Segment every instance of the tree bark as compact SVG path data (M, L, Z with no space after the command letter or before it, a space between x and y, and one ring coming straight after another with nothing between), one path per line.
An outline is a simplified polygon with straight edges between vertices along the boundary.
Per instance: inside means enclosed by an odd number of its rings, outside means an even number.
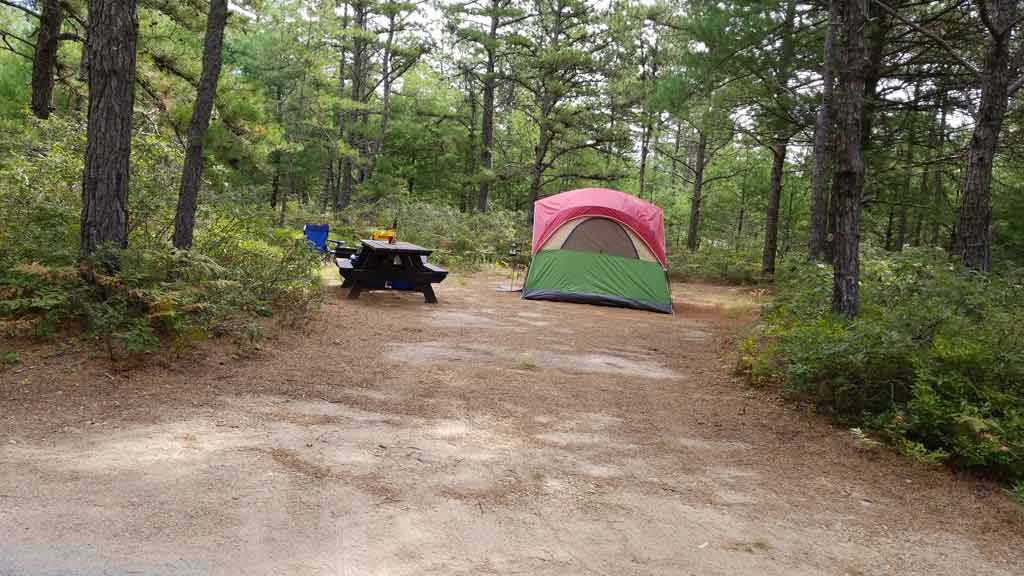
M327 158L324 163L322 174L321 213L326 213L331 204L331 200L333 196L333 190L332 188L334 180L333 160L328 152Z
M337 170L332 170L333 185L332 200L334 211L338 212L347 207L349 197L342 192L342 172L351 172L351 167L345 164L345 159L337 158ZM340 101L345 98L345 75L347 60L347 49L343 43L339 55L338 74L339 78L337 95ZM346 126L348 116L342 107L338 105L336 112L337 136L339 141L348 141ZM349 27L349 4L345 2L341 25L343 30ZM337 155L337 147L331 146L332 154Z
M366 161L365 178L370 178L375 170L377 158L383 148L384 141L390 120L390 103L392 88L392 64L396 14L389 10L387 19L388 23L386 40L384 46L382 59L381 72L382 95L381 100L381 116L378 134L371 146Z
M80 234L80 249L82 257L90 255L103 243L123 248L128 246L128 213L127 208L130 170L131 130L134 100L137 25L136 4L135 0L89 0L89 104Z
M496 52L495 47L500 19L499 7L502 5L500 0L490 0L490 24L488 37L489 41L485 46L487 58L485 75L483 79L480 165L483 172L477 196L477 210L482 213L487 211L492 174L493 162L492 150L495 106L496 64Z
M367 48L367 42L362 34L366 29L368 6L362 1L358 1L353 4L353 13L354 23L359 33L355 37L353 44L350 80L350 100L358 105L363 103L365 64ZM355 125L361 122L364 117L362 112L358 110L351 110L345 123L346 139L350 149L343 160L342 165L342 189L340 203L343 208L348 206L353 194L356 179L353 175L353 167L359 168L360 174L363 168L354 166L351 154L353 150L359 150L364 157L366 151L363 137L357 140Z
M639 170L638 195L640 198L644 198L646 187L647 162L649 153L650 137L652 130L649 121L645 120L642 128Z
M782 180L788 144L788 140L778 140L772 150L773 160L771 174L769 197L766 219L765 235L762 262L762 274L768 278L774 275L776 262L779 214L782 188Z
M174 232L172 242L174 247L181 250L191 249L197 207L203 169L203 147L213 109L222 61L223 37L228 14L228 0L211 0L204 41L202 71L188 134L188 140L176 214Z
M460 205L464 212L472 212L478 205L478 198L474 198L473 194L477 191L473 180L478 166L477 161L478 156L475 147L476 142L477 104L473 92L470 72L466 68L465 75L466 86L465 99L469 109L469 119L467 129L467 146L464 169L463 200Z
M863 187L864 169L861 153L862 124L864 108L865 70L865 49L864 28L866 19L862 0L841 0L841 27L843 39L839 80L841 103L839 116L840 134L837 169L834 178L832 196L835 207L835 236L833 260L834 271L832 309L836 313L852 319L859 311L859 265L860 211Z
M808 244L808 259L819 261L826 252L828 239L828 208L829 204L827 184L832 162L831 154L833 101L836 4L839 0L829 0L829 15L824 44L822 71L823 86L821 103L817 113L814 135L813 159L811 182L810 217Z
M671 160L671 185L674 191L679 179L678 172L679 157L682 134L681 123L676 125L674 137L673 152Z
M698 138L695 149L695 161L693 165L693 192L691 198L691 208L687 239L687 247L690 252L695 252L699 246L699 236L703 179L706 162L707 137L705 132L698 130Z
M935 247L940 245L941 222L938 215L948 213L948 200L945 194L943 168L940 163L933 168L933 215L933 219L928 242ZM939 122L934 139L934 147L939 158L943 155L945 141L946 109L947 103L943 97Z
M904 246L907 242L908 223L909 213L908 203L913 197L912 189L913 179L910 172L914 157L913 152L912 138L914 131L914 123L911 122L910 134L908 137L907 148L905 154L906 173L904 179L904 193L899 203L895 237L892 248L895 251L902 251ZM927 181L927 173L924 180Z
M542 124L539 141L535 151L535 157L531 169L530 200L528 208L528 225L533 226L534 210L534 204L539 198L547 151L550 141L548 129Z
M51 111L53 90L59 43L59 38L64 12L59 0L44 0L41 6L40 21L36 37L36 42L33 62L31 83L32 87L31 108L33 115L41 119L45 119L49 117Z
M969 144L955 248L955 252L965 266L983 273L989 272L990 266L992 209L991 204L991 185L993 161L1008 104L1011 61L1009 46L1013 29L1017 19L1018 0L979 0L979 8L985 18L991 37L987 47L981 77L981 102L976 116L973 134Z

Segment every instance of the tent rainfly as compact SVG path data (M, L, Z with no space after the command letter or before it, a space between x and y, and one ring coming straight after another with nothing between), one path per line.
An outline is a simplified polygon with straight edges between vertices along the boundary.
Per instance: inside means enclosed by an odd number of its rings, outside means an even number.
M553 300L622 306L672 314L667 268L663 214L659 207L633 196L610 189L588 188L565 192L536 201L532 240L532 259L523 290L523 299Z

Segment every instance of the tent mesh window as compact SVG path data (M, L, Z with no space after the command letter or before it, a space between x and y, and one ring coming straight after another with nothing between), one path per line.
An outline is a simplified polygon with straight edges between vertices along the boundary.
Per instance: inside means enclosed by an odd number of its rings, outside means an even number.
M594 252L635 259L640 258L630 236L622 226L615 221L605 218L590 218L576 226L569 235L560 249Z

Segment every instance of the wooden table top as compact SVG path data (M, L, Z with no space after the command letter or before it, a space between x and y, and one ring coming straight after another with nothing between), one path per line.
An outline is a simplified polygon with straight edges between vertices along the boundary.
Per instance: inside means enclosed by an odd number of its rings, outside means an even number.
M405 254L428 255L432 253L432 250L407 242L402 242L390 243L386 241L374 240L365 240L361 240L362 245L374 251L391 253L396 254Z

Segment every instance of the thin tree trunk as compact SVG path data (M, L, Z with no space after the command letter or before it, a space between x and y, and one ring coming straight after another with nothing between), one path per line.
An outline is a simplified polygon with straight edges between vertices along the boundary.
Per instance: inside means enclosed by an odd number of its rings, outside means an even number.
M44 0L41 5L40 22L37 32L32 71L32 86L31 109L33 114L38 118L45 119L49 117L51 111L53 90L59 43L59 38L63 17L63 9L59 0Z
M81 236L80 248L82 256L90 256L101 244L108 243L123 249L128 246L128 198L136 54L137 18L135 0L89 0L89 107L80 232Z
M276 209L278 203L280 191L280 175L281 177L279 154L277 150L272 153L272 161L274 169L272 179L272 186L270 204L272 210Z
M863 187L864 167L861 155L862 124L864 108L865 68L865 42L864 38L865 14L862 0L842 0L841 24L843 40L839 81L841 93L841 106L838 120L841 127L837 168L835 175L832 196L835 207L835 236L833 260L834 273L832 307L834 312L852 318L859 312L859 265L860 211Z
M382 151L390 119L390 103L392 88L392 69L393 47L395 28L395 16L394 12L388 12L388 31L383 51L381 79L382 86L381 109L381 117L378 136L370 148L366 163L366 171L365 178L370 178L375 170L377 157Z
M333 197L333 192L332 187L334 180L333 161L329 153L324 165L322 175L322 183L321 212L326 213Z
M706 161L707 137L705 132L699 130L695 151L696 160L693 164L693 192L691 198L691 208L687 239L687 247L690 252L695 252L699 246L699 237L703 180Z
M539 198L548 151L554 135L554 129L552 125L552 114L559 98L546 83L553 79L542 79L538 102L540 110L538 143L535 149L534 159L531 173L530 196L530 202L527 209L528 225L533 226L535 203ZM563 33L564 5L559 0L552 15L554 22L548 39L549 47L558 47Z
M676 187L678 182L678 167L679 161L678 161L681 143L682 132L681 123L676 125L674 138L673 153L671 160L671 184L673 191Z
M342 172L350 173L352 167L345 165L345 159L337 158L337 170L332 171L333 185L333 206L336 213L347 207L350 196L342 192ZM340 102L345 99L345 73L347 61L347 50L343 43L339 56L338 72L339 78L337 95ZM348 141L346 126L348 116L342 107L338 105L336 112L337 136L339 141ZM349 4L345 2L341 25L343 30L347 30L349 23ZM332 152L336 155L338 147L332 146Z
M501 0L490 0L490 25L488 37L489 41L485 46L487 57L485 75L483 79L481 141L480 161L482 173L477 199L477 210L482 213L487 211L493 164L492 150L495 106L496 62L495 45L497 41L497 34L500 18L499 8Z
M184 165L175 220L175 225L172 243L175 248L186 250L191 248L199 191L203 169L203 146L213 109L222 61L223 35L228 15L228 0L211 0L205 35L201 76L197 91L197 96L190 124Z
M780 139L776 143L772 151L773 159L771 175L768 207L766 218L765 236L762 260L762 275L769 277L774 276L777 251L778 227L782 187L782 180L787 152L788 140Z
M272 210L276 209L280 196L281 158L282 153L280 149L276 149L271 152L271 159L274 169L272 183L272 191L270 201L270 205ZM281 86L278 83L275 87L275 119L278 126L283 126L283 98Z
M827 249L828 235L828 193L827 184L832 162L831 145L832 136L833 86L836 4L840 0L829 0L829 17L825 37L822 70L823 89L821 103L817 112L814 136L813 160L811 183L810 222L808 244L808 257L812 260L820 260Z
M528 225L533 226L534 210L534 204L539 198L547 151L550 141L548 130L542 126L539 142L535 150L535 156L533 164L531 168L530 199L528 209Z
M929 241L931 245L936 246L940 245L941 222L938 215L948 213L948 201L946 197L944 186L944 179L942 165L938 163L933 170L933 222ZM943 97L939 123L934 142L937 157L942 157L944 151L946 115L946 101Z
M990 42L986 50L982 73L981 102L975 120L974 132L969 143L955 251L965 266L986 274L990 269L992 211L991 206L991 184L993 163L1008 103L1011 61L1009 47L1012 29L1017 19L1018 0L978 0L991 6L980 8L988 13L992 28Z
M789 127L780 122L775 129L775 143L772 150L773 159L762 261L762 275L768 279L774 275L778 249L778 240L779 218L784 171L789 139ZM780 63L775 71L775 85L780 88L788 85L794 52L793 34L796 15L796 0L788 0L786 11L786 18L782 34ZM777 101L786 102L788 95L784 89L780 89Z
M884 249L887 251L893 251L893 225L895 213L894 207L891 203L888 207L887 221L885 230L884 241Z
M641 145L639 169L639 189L638 196L643 199L646 189L646 182L647 164L649 152L649 146L652 129L649 121L645 120L642 128L641 139Z
M908 172L905 176L904 185L904 194L900 201L896 226L896 232L892 249L895 251L902 251L907 239L909 211L908 204L913 195L912 190L913 179L909 171L913 161L913 151L911 143L909 141L905 159Z
M478 205L478 199L472 196L475 191L474 178L476 172L478 155L475 146L476 141L477 105L472 89L472 82L468 68L465 72L466 91L465 96L469 109L469 116L467 140L467 150L464 168L463 198L462 207L463 211L470 212Z
M351 200L356 180L353 175L354 163L350 155L352 150L358 150L364 153L364 147L361 143L356 141L356 133L354 127L361 119L361 113L357 110L351 110L345 123L346 139L350 149L343 161L342 172L342 189L340 205L346 208ZM350 99L355 103L359 104L363 103L363 85L366 51L366 39L360 34L354 37L350 80ZM368 7L361 0L353 5L355 25L360 33L365 32Z

